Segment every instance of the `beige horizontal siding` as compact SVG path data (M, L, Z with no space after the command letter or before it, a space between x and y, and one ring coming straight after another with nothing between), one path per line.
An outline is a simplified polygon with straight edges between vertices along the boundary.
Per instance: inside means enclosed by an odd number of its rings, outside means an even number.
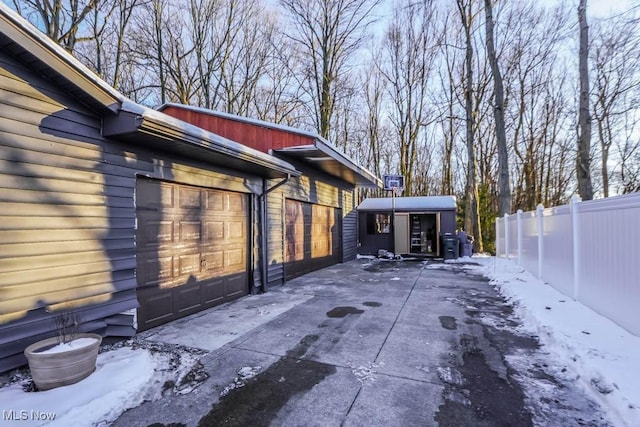
M61 94L56 94L54 87L43 91L46 81L35 78L10 60L0 55L0 136L0 302L0 321L14 318L16 314L47 305L86 298L108 299L115 290L113 286L113 271L129 270L132 277L135 264L133 253L133 229L114 228L111 221L114 211L134 222L135 214L132 197L114 196L107 188L128 187L131 194L135 185L135 174L127 164L109 165L104 162L104 142L100 134L100 118ZM123 240L124 251L129 250L129 256L117 262L106 247L105 242Z
M60 254L67 258L66 262L73 264L78 262L78 257L82 257L86 252L95 251L95 242L91 241L75 241L62 245L58 242L43 242L5 245L1 246L0 260L7 259L14 259L13 263L20 262L24 262L24 260L20 261L20 258L33 258L31 257L52 254ZM115 251L127 249L135 250L135 242L131 239L119 239L103 242L108 251ZM104 248L100 248L101 253ZM64 265L60 263L56 265Z
M46 216L30 216L27 222L23 216L4 216L2 222L0 229L5 230L43 229L50 228L62 229L69 228L88 228L97 226L101 228L111 227L112 228L133 229L136 221L132 218L100 218L99 222L89 216L75 217L73 222L66 221L64 217Z
M102 262L104 255L102 250L89 250L80 252L74 251L59 253L29 256L28 264L22 257L4 258L0 258L0 275L12 272L33 271L31 265L52 265L61 266L56 268L64 268L77 264L77 259L69 254L75 254L82 257L82 260L86 263ZM109 252L110 258L114 263L119 259L123 260L130 263L129 268L135 267L131 260L135 253L133 248L126 248L124 249L116 249ZM37 273L25 275L26 278L36 280ZM80 242L73 242L73 247Z
M36 200L31 203L13 203L5 201L0 198L0 212L0 217L5 216L14 216L18 214L22 214L26 216L34 216L38 217L54 214L52 208L48 205ZM81 208L83 217L100 217L104 218L104 206L98 206L67 205L64 212L58 211L58 213L63 213L76 212ZM110 208L109 213L111 218L135 218L135 212L134 208Z

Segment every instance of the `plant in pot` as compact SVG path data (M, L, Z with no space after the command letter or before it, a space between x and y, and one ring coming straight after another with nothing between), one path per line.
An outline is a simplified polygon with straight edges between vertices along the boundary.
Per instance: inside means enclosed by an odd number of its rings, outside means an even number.
M92 333L79 333L80 320L78 314L70 310L66 309L54 314L54 320L58 336L39 341L27 347L24 351L34 383L40 391L47 390L58 387L73 384L87 377L95 371L97 356L102 339L100 335Z

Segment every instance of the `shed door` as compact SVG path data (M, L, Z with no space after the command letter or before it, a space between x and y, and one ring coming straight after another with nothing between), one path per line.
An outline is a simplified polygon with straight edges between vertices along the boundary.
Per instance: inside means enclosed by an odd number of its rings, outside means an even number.
M136 192L137 240L137 293L140 305L138 312L138 330L144 330L248 294L248 265L247 258L249 213L247 195L221 190L196 187L163 181L138 178Z
M341 238L340 210L332 207L286 199L285 205L285 276L287 280L318 269L340 262Z
M410 253L409 240L410 240L409 229L409 214L403 213L396 213L394 217L394 223L393 227L394 237L394 247L395 253L400 254L406 254Z

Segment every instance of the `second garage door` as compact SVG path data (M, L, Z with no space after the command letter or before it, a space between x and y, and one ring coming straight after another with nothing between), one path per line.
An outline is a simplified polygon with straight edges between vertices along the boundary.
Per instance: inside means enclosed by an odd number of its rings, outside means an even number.
M287 280L315 270L329 266L339 262L341 257L340 210L332 207L287 199L285 205L285 276Z
M248 264L247 260L249 220L247 195L215 189L203 188L139 177L136 190L137 242L137 275L139 307L138 312L138 331L144 330L248 294Z

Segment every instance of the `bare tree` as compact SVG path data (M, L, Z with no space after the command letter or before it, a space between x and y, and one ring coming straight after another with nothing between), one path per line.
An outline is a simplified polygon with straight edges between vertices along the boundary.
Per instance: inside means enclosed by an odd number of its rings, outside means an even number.
M227 39L230 44L225 50L227 54L225 60L221 65L220 75L221 83L220 87L225 101L225 111L235 114L248 115L261 78L266 61L270 57L273 46L272 41L275 30L275 21L264 15L262 10L254 0L240 0L235 10L237 23L228 31L233 35Z
M93 70L116 89L121 90L121 80L131 69L133 58L128 45L129 29L129 24L136 8L141 0L115 0L108 2L101 2L100 7L94 8L91 18L87 20L87 25L91 30L92 36L88 43L78 43L75 53L83 63Z
M510 187L508 154L505 127L504 110L505 106L504 97L504 89L502 77L498 63L496 51L494 44L494 25L492 4L492 0L485 0L486 35L487 55L488 56L494 83L494 112L496 139L498 151L498 192L499 206L498 215L503 217L505 213L511 213L511 191Z
M457 136L457 122L460 118L456 116L457 80L455 73L459 60L457 55L458 49L451 45L456 42L449 39L451 31L445 31L449 26L451 16L448 12L442 19L442 41L440 45L440 67L438 71L440 86L440 91L434 91L433 103L439 110L438 116L443 140L441 147L441 177L440 194L447 195L454 194L454 184L453 163L454 146Z
M309 85L308 95L313 103L317 130L322 137L329 138L337 88L348 68L350 58L358 49L363 39L364 32L373 19L371 13L381 0L281 0L282 5L288 13L292 22L292 30L286 34L298 44L309 62L305 77Z
M568 9L562 8L545 9L528 2L510 3L510 8L504 11L502 33L506 38L500 54L501 62L504 66L506 131L511 155L511 177L513 181L512 210L520 209L529 210L546 201L559 189L561 195L568 193L563 185L566 180L563 161L551 162L550 158L566 158L565 153L558 154L557 150L566 149L564 141L573 131L574 127L566 117L571 114L569 110L566 64L560 60L558 54L567 34ZM562 186L551 188L548 183L563 182Z
M587 0L580 0L578 8L578 13L580 32L579 65L580 87L579 117L578 128L578 143L576 161L576 168L578 187L578 191L583 200L589 200L593 199L593 189L590 170L591 162L591 121L589 103L589 73L588 58L589 50L588 27L586 15L587 4Z
M168 62L165 56L164 47L167 41L166 16L168 5L168 0L150 0L143 3L141 12L134 17L132 36L133 50L140 67L148 78L148 86L158 91L158 100L160 104L167 103L168 94Z
M471 231L475 237L474 244L474 251L483 252L482 233L479 216L478 201L478 191L476 170L477 164L474 141L475 127L473 97L473 61L474 57L473 38L472 34L474 21L473 0L455 0L464 33L465 47L465 70L463 82L465 107L467 162L467 171L465 191L465 215L464 226L467 231Z
M618 191L624 194L640 191L640 138L637 137L637 133L640 128L640 120L637 115L636 111L629 111L625 113L625 131L622 137L617 139L617 143L620 159L619 182L619 187Z
M69 52L73 52L78 39L78 33L83 23L94 9L99 5L100 0L13 0L13 4L18 13L35 23L41 22L44 28L45 34L62 46Z
M382 160L381 153L384 142L381 137L382 129L382 117L384 82L380 71L373 65L368 72L364 82L365 90L365 99L367 115L367 124L366 124L368 144L368 164L377 176L382 176L385 171L382 167Z
M399 173L405 177L405 195L415 195L417 189L412 185L416 172L418 153L426 147L419 147L420 140L425 141L423 134L428 123L427 106L427 92L432 64L437 51L438 40L432 24L434 11L432 0L421 3L401 3L394 12L394 18L387 31L383 52L378 66L387 83L388 98L391 104L389 115L395 131L399 156Z
M303 122L302 118L304 107L302 96L302 89L300 83L297 79L299 65L301 61L298 53L290 40L278 32L272 32L271 48L262 68L261 80L253 98L253 113L260 119L277 123L281 123L291 126L302 126Z
M595 75L595 101L593 107L594 116L600 148L602 184L604 198L609 196L611 171L609 170L610 150L615 139L624 132L627 111L635 109L637 105L637 100L634 94L640 87L640 78L638 69L640 65L640 52L635 39L637 25L623 17L619 17L613 20L601 20L596 27L596 32L591 50L593 55L592 62Z

